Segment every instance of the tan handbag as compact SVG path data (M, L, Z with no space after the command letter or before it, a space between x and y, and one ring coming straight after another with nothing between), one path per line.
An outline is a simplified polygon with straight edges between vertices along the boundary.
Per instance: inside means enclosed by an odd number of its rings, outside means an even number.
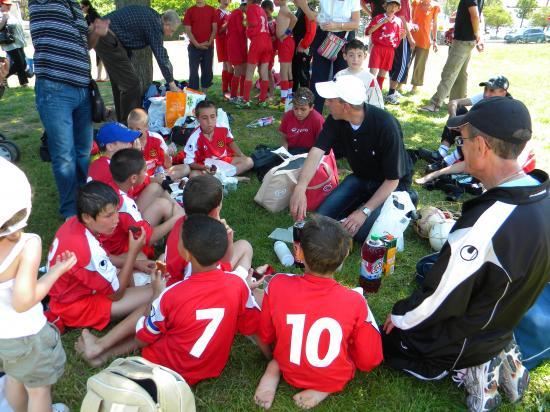
M107 368L88 379L86 395L81 406L80 412L196 412L194 396L189 386L179 374L167 368L148 361L140 357L117 358Z

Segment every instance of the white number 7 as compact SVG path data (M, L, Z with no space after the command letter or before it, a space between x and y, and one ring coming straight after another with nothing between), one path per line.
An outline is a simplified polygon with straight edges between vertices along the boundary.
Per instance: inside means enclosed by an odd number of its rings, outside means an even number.
M223 308L212 308L210 309L204 309L196 311L196 320L202 320L209 319L211 320L206 327L203 333L193 346L190 352L191 355L197 358L199 358L202 354L215 333L223 318L225 309Z

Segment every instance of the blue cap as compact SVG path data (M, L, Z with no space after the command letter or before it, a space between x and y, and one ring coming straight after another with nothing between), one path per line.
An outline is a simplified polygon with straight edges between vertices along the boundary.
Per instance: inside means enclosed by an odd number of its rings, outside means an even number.
M109 143L119 142L123 142L132 143L140 136L141 132L132 130L120 123L115 122L111 122L103 125L99 130L96 137L97 143L104 146Z

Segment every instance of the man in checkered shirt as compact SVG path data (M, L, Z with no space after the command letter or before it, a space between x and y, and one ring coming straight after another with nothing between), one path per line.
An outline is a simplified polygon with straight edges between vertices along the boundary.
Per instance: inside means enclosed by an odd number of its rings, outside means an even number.
M140 84L140 79L130 60L132 51L150 46L165 79L171 91L179 90L174 82L172 66L167 52L163 45L163 36L172 36L181 23L180 18L174 10L168 10L161 15L150 7L137 5L130 5L106 15L104 19L110 20L110 29L107 35L101 38L94 49L104 63L111 80L113 95L118 122L126 123L129 112L135 108L140 107L142 96L147 85Z

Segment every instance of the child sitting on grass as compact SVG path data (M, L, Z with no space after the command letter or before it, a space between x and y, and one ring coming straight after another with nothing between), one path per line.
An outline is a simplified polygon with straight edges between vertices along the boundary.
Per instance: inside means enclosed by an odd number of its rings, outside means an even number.
M0 158L0 194L3 199L0 211L0 372L5 372L6 376L5 395L9 404L14 411L28 411L32 412L45 411L64 412L69 410L64 404L52 404L51 395L51 387L63 375L66 358L60 338L59 331L46 320L41 303L55 281L76 264L75 254L64 249L50 267L46 274L37 279L38 268L41 260L41 240L38 235L23 232L31 211L31 187L24 173L5 159Z
M148 130L148 124L149 120L147 112L140 108L136 108L129 113L127 121L128 128L140 132L139 139L139 147L142 152L147 165L147 173L149 177L161 185L164 176L158 177L157 170L160 167L166 171L164 174L171 177L175 181L189 175L190 170L188 165L182 164L172 166L172 158L168 152L168 148L162 136Z
M373 74L363 68L363 64L367 56L366 46L358 39L353 39L344 45L343 57L349 67L336 73L334 77L336 78L343 75L352 75L359 78L364 84L367 91L367 96L366 103L376 106L384 110L383 96Z
M253 167L253 162L251 158L244 155L238 146L234 141L231 132L226 128L216 126L217 116L217 107L212 101L204 100L197 104L195 111L196 116L199 122L199 127L195 129L189 138L185 147L185 163L189 165L191 169L191 177L203 173L213 173L205 164L206 159L216 159L224 161L233 165L236 167L236 174L239 175L249 170Z
M307 153L314 144L317 137L321 131L324 121L323 116L313 109L314 100L314 96L310 89L301 87L296 92L292 101L293 109L284 114L279 129L282 135L283 141L283 146L288 149L291 154Z
M351 239L339 222L327 217L317 216L305 224L301 237L301 246L305 262L305 272L303 276L279 274L272 278L263 298L259 337L266 344L274 344L273 359L269 364L256 390L254 400L260 406L266 409L270 408L278 385L280 372L290 385L304 389L293 397L299 407L308 409L317 405L331 393L341 391L353 377L356 368L368 372L381 363L383 357L381 339L376 323L363 296L339 284L333 277L335 271L348 255L351 244Z

